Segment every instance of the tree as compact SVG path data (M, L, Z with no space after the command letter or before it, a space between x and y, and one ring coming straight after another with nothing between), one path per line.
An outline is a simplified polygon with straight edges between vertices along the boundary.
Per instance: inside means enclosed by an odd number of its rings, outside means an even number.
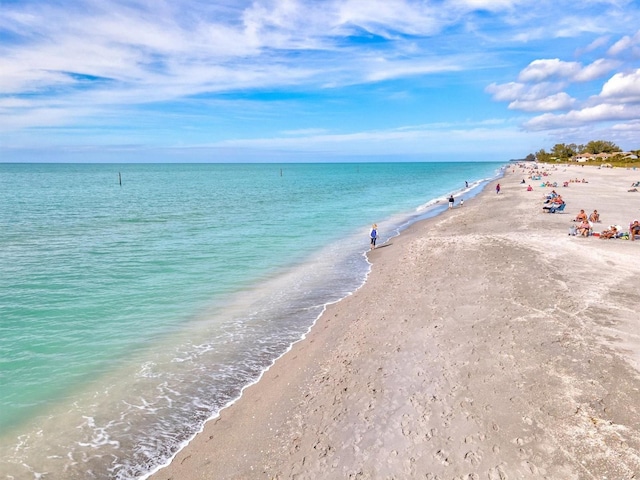
M619 147L612 142L609 141L599 140L588 142L585 148L585 152L594 154L618 152L622 151Z
M558 159L562 159L564 160L570 158L576 154L575 148L576 148L575 144L565 145L567 144L556 144L553 148L551 154Z
M536 157L532 152L525 157L525 161L529 161L532 162L536 160Z
M541 151L536 152L535 157L536 155L536 160L540 162L546 162L550 161L550 159L551 155L547 153L544 149L539 150Z

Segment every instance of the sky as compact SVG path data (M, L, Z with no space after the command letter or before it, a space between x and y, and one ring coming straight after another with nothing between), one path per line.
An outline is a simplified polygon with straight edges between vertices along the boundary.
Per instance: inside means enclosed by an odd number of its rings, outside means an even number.
M506 161L563 143L584 144L591 140L610 140L625 150L640 149L640 0L339 0L0 0L0 162L201 162L362 161Z

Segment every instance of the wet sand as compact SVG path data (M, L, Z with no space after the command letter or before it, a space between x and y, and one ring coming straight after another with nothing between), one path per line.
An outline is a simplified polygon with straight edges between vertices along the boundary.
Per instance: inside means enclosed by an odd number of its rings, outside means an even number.
M482 194L437 217L415 225L368 255L374 267L366 284L353 295L329 307L308 336L278 361L257 384L246 389L241 399L214 419L170 464L151 477L155 480L226 479L593 479L640 479L640 242L569 236L568 232L579 209L600 211L602 223L594 225L596 232L640 217L640 192L628 192L631 183L640 180L640 171L555 165L542 180L560 183L576 179L589 181L556 188L568 202L564 213L542 213L543 195L552 189L528 178L530 171L514 165L500 181L501 193L496 195L494 181Z

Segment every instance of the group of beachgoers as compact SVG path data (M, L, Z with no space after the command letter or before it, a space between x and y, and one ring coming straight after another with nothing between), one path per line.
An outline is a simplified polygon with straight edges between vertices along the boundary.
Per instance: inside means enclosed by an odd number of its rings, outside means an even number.
M594 223L600 223L600 217L596 209L588 216L582 208L573 221L579 224L570 229L570 235L579 236L599 236L600 239L612 239L616 238L629 239L634 241L636 236L640 236L640 223L637 219L630 222L628 231L626 231L619 225L611 225L600 233L594 232Z
M628 230L619 225L612 225L600 232L595 232L595 224L600 223L600 215L596 209L589 216L582 208L573 220L571 221L577 223L569 229L569 235L578 236L597 236L602 239L613 239L618 238L634 240L640 239L640 223L637 219L630 222ZM555 190L558 186L557 182L542 181L541 187L550 187L554 189L543 197L544 202L541 209L545 213L550 213L563 212L566 206L564 198ZM536 166L531 167L527 165L518 165L525 170L529 170L528 178L531 180L541 180L541 178L550 175L547 171L540 169ZM580 179L576 177L562 183L562 187L567 187L572 183L590 183L584 178ZM636 187L640 187L640 181L632 183L633 190L628 191L638 191ZM526 191L533 191L533 187L529 184ZM526 180L523 178L520 184L527 184ZM558 170L554 165L550 170Z
M591 236L599 236L600 239L607 239L618 238L629 239L633 241L640 235L640 223L637 219L630 222L628 232L621 225L611 225L606 229L598 233L594 231L594 224L600 223L600 215L596 209L588 216L583 208L572 221L578 223L569 229L569 235L586 237ZM554 190L544 196L543 212L550 213L562 212L566 206L566 203L560 194Z
M562 184L563 187L569 187L570 182L571 183L588 183L583 177L582 181L578 180L579 179L564 181ZM555 188L559 187L557 182L551 182L547 181L542 183L540 186L543 187L548 187ZM525 184L526 183L525 179L522 179L521 184ZM528 191L531 191L532 189L531 185L528 186ZM539 181L539 177L533 177L534 180L538 179ZM528 178L532 178L531 176Z
M629 226L629 231L625 231L621 226L617 225L610 225L610 227L599 234L600 239L622 238L625 239L635 240L636 236L640 237L640 222L636 219L631 222Z
M570 234L582 236L590 236L593 232L593 223L600 223L600 218L599 214L596 209L588 216L582 208L573 221L579 224L576 226L572 227Z

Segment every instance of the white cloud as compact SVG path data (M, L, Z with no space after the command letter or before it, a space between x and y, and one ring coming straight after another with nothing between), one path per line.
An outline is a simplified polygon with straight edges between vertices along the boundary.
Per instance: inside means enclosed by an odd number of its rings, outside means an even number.
M640 119L632 120L628 122L620 123L613 125L611 129L614 131L629 133L633 133L640 136ZM638 136L635 136L636 140L637 140Z
M609 35L605 35L597 38L588 45L586 47L578 49L577 53L580 55L594 51L603 47L609 43L610 39Z
M577 62L565 62L555 57L555 59L548 59L534 60L524 69L520 73L518 80L522 82L537 82L546 80L550 78L558 77L563 78L571 78L580 71L581 65Z
M514 101L509 104L510 109L527 111L531 112L536 111L543 111L566 110L570 108L575 104L576 100L563 91L559 93L542 98L530 99L519 99Z
M595 106L589 107L579 110L574 110L564 114L553 114L547 113L533 118L525 123L526 128L534 131L538 130L564 128L575 126L581 126L597 122L607 122L621 120L633 120L640 117L640 105L610 104L600 104Z
M612 56L616 56L620 55L625 51L631 49L635 46L640 45L640 30L635 35L631 36L625 35L613 45L609 49L607 53Z
M493 99L497 101L513 101L520 97L528 89L526 84L514 82L511 82L499 85L495 83L493 83L486 87L485 91L493 95Z
M528 112L551 112L561 110L570 110L580 102L563 90L576 82L590 82L602 77L622 64L618 61L609 59L598 59L584 67L579 62L567 62L557 59L533 60L518 76L519 82L511 82L503 85L491 84L484 90L492 94L494 100L510 102L507 108ZM616 75L609 81L610 87L603 91L612 96L619 90L623 90L628 98L636 97L635 78ZM558 117L554 115L537 117L526 123L527 127L540 128ZM550 83L549 79L558 79L563 81ZM599 101L595 98L591 103Z
M470 10L480 10L495 11L510 10L514 8L519 4L524 2L517 0L450 0L449 5Z
M571 79L578 82L588 82L602 77L620 65L620 62L614 60L604 59L599 59L579 70Z
M599 59L584 67L578 62L567 62L557 59L546 59L534 60L520 72L518 79L520 82L529 83L542 82L554 78L564 79L576 82L585 82L593 80L603 76L620 65L619 61L607 59Z
M622 73L618 73L614 75L604 84L600 97L608 100L617 99L626 102L640 103L640 69L635 70L637 71L628 74Z
M362 28L374 34L387 38L392 38L400 32L413 35L427 35L436 33L445 25L451 21L447 19L448 13L446 9L442 9L430 2L417 2L409 0L350 0L342 1L338 0L332 3L336 6L340 26L344 28L349 26Z
M508 108L513 109L529 111L541 111L547 108L551 110L561 109L565 109L572 105L574 101L569 95L561 91L564 87L564 83L545 82L531 85L522 83L511 82L503 85L491 84L484 90L493 95L493 99L497 101L506 101L511 102Z
M406 77L443 72L459 71L463 69L463 62L459 61L433 59L432 61L426 60L422 63L403 61L389 62L383 60L379 62L371 63L366 68L370 71L365 76L366 80L374 82L398 78L406 78Z
M524 140L527 134L511 125L500 121L485 121L480 123L436 124L428 124L408 126L400 128L360 131L353 133L320 133L312 132L308 135L292 137L279 137L236 139L223 141L209 146L217 148L224 147L276 150L298 150L326 152L336 150L349 153L361 153L374 151L378 154L413 154L427 150L430 154L453 153L464 152L478 157L480 151L487 158L504 155L506 145Z

